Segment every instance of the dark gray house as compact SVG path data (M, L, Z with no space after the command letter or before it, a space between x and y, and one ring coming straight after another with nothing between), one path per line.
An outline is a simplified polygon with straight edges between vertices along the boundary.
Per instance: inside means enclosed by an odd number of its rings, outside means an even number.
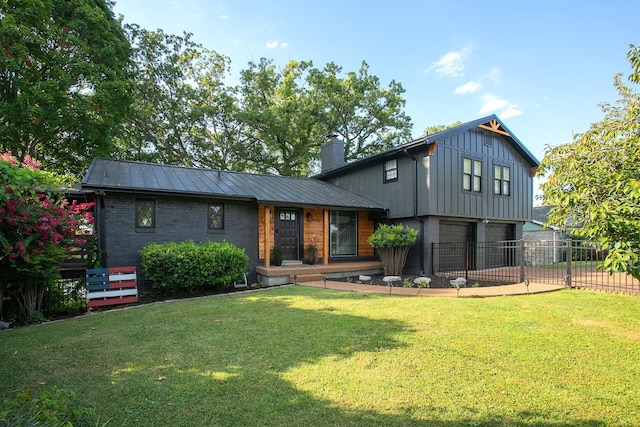
M139 251L148 243L191 240L195 242L224 240L244 249L249 258L249 281L262 280L258 275L278 277L267 282L271 284L289 281L289 274L269 271L271 249L275 246L280 247L284 260L299 261L305 259L307 246L312 243L318 248L317 258L325 265L338 261L374 261L374 251L367 242L368 236L373 232L375 220L386 216L384 205L321 180L262 175L98 158L93 161L82 182L83 190L94 193L96 227L105 266L140 265ZM256 266L266 267L257 273Z
M306 179L103 159L95 159L83 180L82 189L95 195L96 228L105 266L140 265L139 250L149 242L225 240L245 249L250 261L250 279L272 284L284 283L303 273L272 266L270 256L273 246L281 249L285 260L298 262L309 259L308 246L313 243L318 249L316 259L320 265L316 278L329 273L338 274L337 264L361 263L341 271L375 271L381 267L367 239L380 222L402 223L419 230L419 239L409 256L405 272L431 274L438 265L432 258L433 247L439 243L496 241L522 238L523 223L531 219L534 174L539 163L496 116L489 116L409 142L368 158L344 165L344 144L335 138L323 146L323 171L318 176Z
M419 231L417 243L408 256L405 272L431 274L438 261L433 255L433 250L439 243L466 242L492 242L522 238L524 222L531 220L533 199L533 178L540 163L536 159L496 115L491 115L395 147L379 154L348 164L340 161L340 141L334 140L325 152L326 157L338 156L331 162L323 162L326 166L317 178L376 201L388 209L388 221L410 226Z

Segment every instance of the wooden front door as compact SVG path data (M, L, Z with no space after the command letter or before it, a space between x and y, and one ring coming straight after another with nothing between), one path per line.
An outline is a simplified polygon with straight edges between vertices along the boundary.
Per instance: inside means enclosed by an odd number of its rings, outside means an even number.
M282 258L285 260L299 260L299 244L300 240L299 223L299 214L298 210L292 209L276 209L276 217L274 222L275 244L281 248L282 252Z

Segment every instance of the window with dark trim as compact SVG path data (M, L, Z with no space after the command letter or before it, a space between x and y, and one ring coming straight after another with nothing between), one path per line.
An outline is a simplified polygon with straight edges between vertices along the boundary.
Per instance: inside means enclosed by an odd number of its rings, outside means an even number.
M506 196L510 196L510 168L507 166L498 165L494 165L494 194Z
M467 191L476 192L481 192L482 188L482 163L481 161L469 158L463 158L463 190Z
M220 230L224 229L224 204L210 204L208 208L208 230Z
M135 220L136 228L147 229L151 229L155 227L155 201L147 199L140 199L136 200L135 209Z
M343 256L357 256L357 212L353 211L340 211L332 210L330 213L330 256L334 257Z
M384 183L397 181L398 177L398 170L397 159L391 159L384 162Z

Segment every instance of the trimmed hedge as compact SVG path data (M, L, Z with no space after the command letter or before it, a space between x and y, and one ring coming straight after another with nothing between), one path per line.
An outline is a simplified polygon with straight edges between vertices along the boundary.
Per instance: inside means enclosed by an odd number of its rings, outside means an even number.
M179 295L187 294L206 289L222 289L241 279L246 272L248 257L243 250L228 242L217 242L195 243L191 241L184 242L152 243L145 246L140 252L142 259L142 267L145 277L153 282L153 288L165 293Z

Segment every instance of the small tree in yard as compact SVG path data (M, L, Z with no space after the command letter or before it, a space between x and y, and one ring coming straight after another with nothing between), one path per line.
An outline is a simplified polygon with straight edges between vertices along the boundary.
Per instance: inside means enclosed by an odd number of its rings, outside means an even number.
M416 230L402 225L391 225L381 224L369 238L369 242L378 252L383 263L383 267L385 275L389 275L398 276L402 274L410 247L415 243L417 236Z
M10 154L3 154L0 159L0 311L5 293L10 292L16 299L22 316L28 321L34 319L41 308L42 297L47 286L59 277L59 266L66 256L68 246L81 243L82 237L76 235L80 218L93 222L92 216L87 211L93 203L69 204L62 193L56 189L68 184L65 178L40 170L38 164L27 157L20 165Z
M586 132L576 135L573 142L547 149L539 173L546 175L547 181L542 184L543 196L546 205L553 206L549 216L549 224L571 224L574 233L598 244L607 254L601 266L610 273L623 272L640 279L640 170L637 166L640 162L640 94L635 88L624 83L621 75L616 75L614 84L620 96L615 105L606 103L602 105L604 120L592 124ZM631 45L627 56L632 67L629 79L635 85L640 84L640 45Z

